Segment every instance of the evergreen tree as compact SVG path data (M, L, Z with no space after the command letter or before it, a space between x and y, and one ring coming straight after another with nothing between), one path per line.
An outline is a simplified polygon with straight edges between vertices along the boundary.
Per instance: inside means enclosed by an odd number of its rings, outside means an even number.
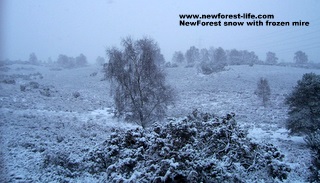
M289 111L288 113L289 117L286 123L288 129L291 130L291 133L308 133L313 132L320 128L320 76L313 73L308 73L303 75L302 80L299 80L297 86L295 86L291 94L286 98L286 102L289 106Z

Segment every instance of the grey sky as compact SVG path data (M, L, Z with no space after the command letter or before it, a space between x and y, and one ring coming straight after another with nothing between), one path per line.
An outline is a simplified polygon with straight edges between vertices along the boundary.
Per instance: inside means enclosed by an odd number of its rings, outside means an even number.
M105 56L105 49L112 46L119 46L121 39L130 35L137 39L147 35L157 41L167 61L170 61L174 51L186 51L190 46L194 45L199 48L220 47L227 49L235 48L240 50L245 49L256 52L261 60L265 60L265 52L270 51L275 52L279 58L288 61L292 61L294 52L300 50L304 51L309 55L309 59L316 62L320 62L320 33L320 1L316 0L207 0L186 0L182 1L164 0L91 0L1 0L1 43L2 49L0 59L27 60L31 52L35 52L39 59L46 60L50 57L55 60L59 54L65 54L69 56L78 56L81 52L88 57L89 61L94 62L97 56ZM215 13L232 14L244 13L263 14L274 14L275 19L270 21L309 21L311 26L305 27L250 27L246 26L240 27L179 27L179 14L217 14ZM248 21L242 19L239 21Z

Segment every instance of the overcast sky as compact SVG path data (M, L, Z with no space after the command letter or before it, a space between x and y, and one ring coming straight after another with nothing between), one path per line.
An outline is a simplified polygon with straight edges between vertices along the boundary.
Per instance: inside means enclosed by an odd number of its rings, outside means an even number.
M320 0L314 0L191 0L177 1L171 0L61 0L0 0L1 22L1 50L0 59L27 60L31 52L35 53L40 60L47 60L50 56L54 61L60 53L75 57L82 53L87 56L89 61L94 62L97 56L106 56L105 52L106 48L120 45L121 39L130 36L137 39L147 36L157 41L167 61L171 60L173 52L180 50L184 52L193 45L199 48L220 47L227 49L235 48L241 50L247 50L256 52L261 60L265 60L265 55L267 51L275 52L281 61L293 61L294 52L301 50L306 52L310 60L320 63ZM244 26L240 27L204 27L200 26L194 27L185 27L179 26L179 14L217 14L215 13L232 14L244 13L261 14L273 14L276 18L269 21L309 21L310 25L306 27L270 27L265 26L255 27ZM246 22L250 20L240 20Z

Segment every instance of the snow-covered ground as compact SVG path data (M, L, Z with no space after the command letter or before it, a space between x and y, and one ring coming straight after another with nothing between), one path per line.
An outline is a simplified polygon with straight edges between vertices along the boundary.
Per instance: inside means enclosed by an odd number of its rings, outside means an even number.
M15 84L0 83L0 147L0 182L47 182L64 180L59 172L46 167L46 160L56 154L63 153L74 162L79 161L83 155L104 141L112 129L117 128L127 129L135 126L112 117L112 99L109 94L110 88L108 81L102 81L101 67L91 66L85 68L57 70L39 66L23 65L16 64L2 67L0 71L0 81L10 78L15 80ZM169 107L167 117L182 117L187 115L195 109L223 116L228 113L235 112L238 124L249 130L249 136L255 141L275 144L286 156L285 161L290 164L292 170L287 182L307 182L306 178L309 174L308 169L310 165L310 152L302 137L290 136L284 126L287 114L287 108L284 104L284 99L304 73L313 72L320 75L319 70L286 67L253 65L253 67L247 66L229 66L226 71L210 75L203 75L197 72L195 68L166 68L167 80L176 90L177 99L175 105ZM271 89L271 100L267 107L263 107L260 100L253 94L260 77L268 78ZM101 178L88 173L84 173L67 179L72 182L98 182ZM79 97L74 96L75 91L80 93ZM40 84L35 86L32 82L36 82ZM2 69L6 67L11 69Z

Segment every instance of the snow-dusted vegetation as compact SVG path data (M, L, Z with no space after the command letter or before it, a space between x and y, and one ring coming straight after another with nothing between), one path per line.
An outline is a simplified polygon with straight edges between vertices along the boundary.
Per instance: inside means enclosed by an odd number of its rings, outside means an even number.
M70 69L56 69L33 65L14 64L1 66L0 81L0 126L1 154L0 158L1 182L107 182L111 181L140 182L182 181L187 182L210 182L219 181L234 182L238 181L247 182L307 182L312 173L317 172L315 168L319 163L312 161L312 152L302 136L290 136L286 126L288 107L284 103L285 99L302 75L311 72L319 74L320 70L262 65L253 65L227 66L222 72L205 75L197 72L196 68L173 67L165 69L168 83L175 89L177 96L176 103L168 108L166 119L145 130L140 127L113 117L113 101L109 94L110 88L109 82L105 80L100 67L94 66ZM268 102L264 107L255 92L260 77L266 78L272 91ZM318 139L317 135L308 137ZM192 113L196 108L200 112Z
M234 119L234 114L228 114L223 119L208 113L199 113L195 111L184 119L174 120L165 125L157 124L147 130L139 128L130 130L124 132L116 130L110 136L99 148L90 153L86 161L91 161L92 163L89 168L89 172L96 173L106 172L106 182L112 182L126 181L131 182L247 182L262 181L285 180L291 170L288 165L282 162L284 155L279 152L278 149L271 144L259 144L251 141L247 136L247 132L239 127Z

